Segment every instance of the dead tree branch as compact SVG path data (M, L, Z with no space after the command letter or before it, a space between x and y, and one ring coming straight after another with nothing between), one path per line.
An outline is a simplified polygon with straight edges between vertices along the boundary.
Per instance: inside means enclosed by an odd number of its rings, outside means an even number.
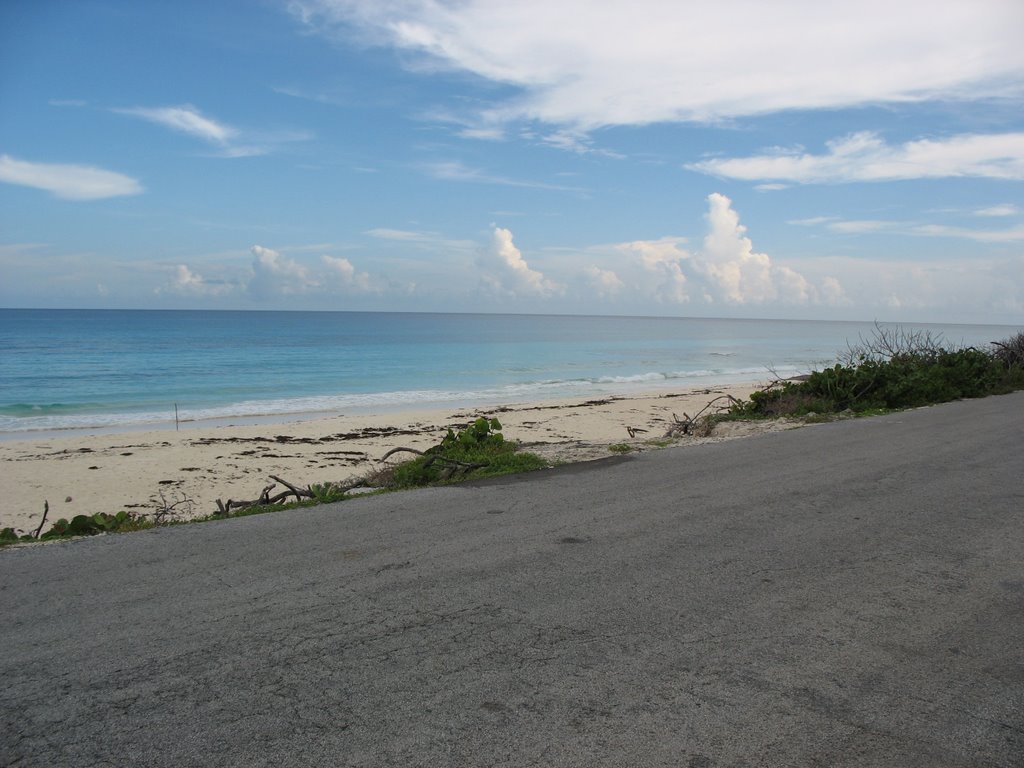
M731 395L726 394L715 398L708 403L693 418L684 412L682 420L674 413L672 414L674 422L665 433L665 438L675 438L694 435L701 431L705 437L709 434L712 423L711 419L714 413L726 410L731 406L740 404L738 400ZM721 401L726 401L726 404L721 404Z
M32 538L38 539L44 526L46 522L49 510L48 500L44 500L44 513L41 521L38 527L34 533Z

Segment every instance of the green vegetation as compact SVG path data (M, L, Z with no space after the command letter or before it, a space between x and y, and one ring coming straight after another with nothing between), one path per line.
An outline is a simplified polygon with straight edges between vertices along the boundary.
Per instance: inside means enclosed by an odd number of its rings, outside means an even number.
M909 332L877 326L873 337L849 348L833 366L812 373L799 381L780 381L752 394L748 401L733 401L727 412L676 420L670 436L709 434L716 421L791 416L813 422L830 420L838 415L866 415L1024 389L1024 332L992 345L990 349L952 348L927 332ZM480 418L457 432L450 428L439 444L423 452L401 447L384 456L403 451L418 454L414 459L376 471L353 482L312 485L307 488L294 486L276 477L271 478L289 489L271 498L271 484L256 501L219 503L222 513L188 521L175 520L175 507L188 499L163 504L152 517L123 511L113 514L78 515L69 520L59 519L43 534L47 514L36 532L24 533L8 528L0 530L0 545L143 529L157 526L255 514L340 501L356 488L371 488L379 492L531 471L547 467L547 462L535 454L519 451L516 443L504 439L498 419ZM609 445L611 453L626 454L635 448L625 442ZM649 440L648 445L668 445L673 440ZM297 502L287 503L288 496L294 496Z
M93 515L78 515L69 520L62 518L57 520L48 531L20 535L12 528L0 529L0 545L24 541L46 540L98 534L117 531L137 530L152 527L154 523L122 510L115 514L97 513Z
M531 453L518 451L518 445L504 439L498 420L480 417L472 424L456 433L451 428L440 443L424 452L416 458L398 465L378 475L377 480L381 486L391 489L399 489L469 479L520 473L544 468L548 465L542 458Z
M145 529L162 526L260 514L346 500L351 489L371 488L379 492L531 471L547 467L548 463L535 454L519 451L516 443L504 440L498 419L478 418L474 423L457 432L450 429L439 444L421 453L411 449L395 449L419 454L415 459L382 469L351 482L314 484L304 488L292 485L276 477L271 477L289 489L273 497L269 495L274 485L267 486L257 501L219 503L221 512L203 517L181 520L175 518L175 507L183 503L192 504L186 499L171 503L162 497L157 513L149 516L123 511L113 514L77 515L70 520L58 519L47 532L41 533L50 507L47 502L40 528L31 533L23 533L10 528L0 529L0 546L21 542L39 541ZM288 496L295 496L296 502L286 502Z
M734 404L729 413L730 418L758 418L788 416L820 418L827 414L851 413L858 415L1004 393L1024 388L1024 332L1004 342L994 342L991 350L980 350L974 347L952 348L926 332L910 332L878 326L873 338L851 347L834 366L813 372L802 381L780 381L751 395L750 400Z

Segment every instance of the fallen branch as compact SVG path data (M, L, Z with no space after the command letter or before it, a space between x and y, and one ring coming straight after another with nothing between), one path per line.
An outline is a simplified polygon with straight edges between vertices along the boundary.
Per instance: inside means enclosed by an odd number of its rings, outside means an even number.
M726 394L715 398L709 402L693 417L684 412L684 419L680 419L675 413L672 414L674 422L665 433L665 438L675 438L693 435L701 424L705 428L710 427L710 416L707 412L714 407L716 411L724 410L733 405L738 405L739 401L731 395ZM728 401L728 405L715 405L723 400ZM710 433L709 429L704 436Z
M467 462L451 458L438 453L430 453L407 447L396 447L386 452L379 461L385 461L396 453L405 452L428 457L422 466L422 470L427 470L437 463L442 465L440 480L449 480L457 474L467 474L475 470L489 466L489 462Z
M44 500L44 513L41 521L33 536L35 539L39 539L42 530L46 522L49 510L48 500Z
M319 493L314 490L314 486L303 487L295 485L277 476L270 475L275 482L268 485L263 488L258 498L250 500L237 500L229 499L225 501L217 499L217 514L228 517L232 511L260 506L270 506L286 503L289 497L295 497L295 501L324 499L328 494L335 494L340 497L354 489L367 486L365 478L358 478L346 483L329 483L322 486L316 486ZM287 489L271 496L271 492L279 484L283 485Z
M421 456L425 455L424 452L416 449L404 447L396 447L386 452L379 461L381 462L385 461L393 455L400 452L409 452Z

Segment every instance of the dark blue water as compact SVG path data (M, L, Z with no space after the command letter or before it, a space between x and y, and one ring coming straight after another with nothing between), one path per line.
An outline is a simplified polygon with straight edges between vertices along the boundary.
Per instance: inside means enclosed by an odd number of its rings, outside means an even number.
M609 394L765 379L769 367L781 374L797 373L831 360L850 343L872 333L872 323L607 317L380 313L64 310L0 310L0 432L173 423L175 403L183 420L320 412L335 413L437 405L517 402L568 396ZM1011 335L1017 328L998 326L906 326L939 333L952 343L982 344Z

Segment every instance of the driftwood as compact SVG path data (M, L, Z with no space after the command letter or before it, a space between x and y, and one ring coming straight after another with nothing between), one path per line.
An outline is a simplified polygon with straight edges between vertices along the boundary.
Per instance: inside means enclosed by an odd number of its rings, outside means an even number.
M441 479L446 480L450 479L458 474L467 474L473 470L483 468L490 465L486 462L466 462L441 455L437 453L429 453L416 449L404 447L396 447L385 453L379 461L385 461L396 453L405 452L428 457L423 466L424 471L437 463L442 465L441 474Z
M665 438L675 438L692 435L697 431L710 425L709 418L711 414L707 412L714 407L714 411L721 411L733 405L738 405L739 401L731 395L726 394L713 399L692 418L684 412L682 420L674 413L672 414L674 422L665 433ZM715 405L723 400L727 401L728 405Z
M34 539L39 539L42 530L46 522L49 511L49 507L48 500L44 500L44 511L41 522L36 530L33 535Z
M258 498L251 500L215 500L218 508L217 514L228 516L232 510L243 509L258 506L267 506L286 503L290 496L298 502L304 499L313 500L325 494L322 490L319 494L310 486L303 487L295 485L277 476L271 475L270 478L275 481L263 488ZM330 492L341 495L354 489L365 486L365 481L361 478L345 483L329 483L327 488ZM279 484L285 486L285 490L272 495L270 494Z

